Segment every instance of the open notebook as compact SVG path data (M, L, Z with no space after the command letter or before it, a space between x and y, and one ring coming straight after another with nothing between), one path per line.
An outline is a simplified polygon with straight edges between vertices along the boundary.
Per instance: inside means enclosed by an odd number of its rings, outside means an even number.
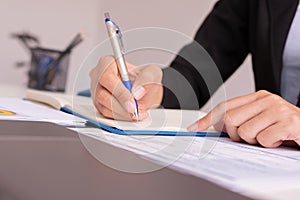
M25 93L25 98L32 101L35 101L49 105L56 109L76 115L101 128L113 133L125 135L173 135L196 136L226 136L226 134L217 132L212 128L211 128L205 132L192 133L187 131L187 127L197 120L205 115L205 113L197 111L187 110L156 109L149 110L149 118L140 122L131 122L109 119L101 115L95 108L93 104L92 99L88 97L67 95L60 93L48 92L29 89Z

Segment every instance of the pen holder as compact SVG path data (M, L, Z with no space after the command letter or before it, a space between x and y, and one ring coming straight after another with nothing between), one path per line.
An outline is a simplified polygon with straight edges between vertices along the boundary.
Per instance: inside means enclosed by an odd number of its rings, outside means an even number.
M67 76L68 68L69 66L70 52L64 52L56 50L50 49L39 48L31 49L31 63L29 72L28 87L34 89L50 91L61 92L65 91Z

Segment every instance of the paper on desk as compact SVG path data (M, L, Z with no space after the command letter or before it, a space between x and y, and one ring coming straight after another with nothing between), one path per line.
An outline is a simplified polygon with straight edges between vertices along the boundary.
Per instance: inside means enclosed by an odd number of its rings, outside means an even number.
M170 167L184 173L188 173L209 180L230 190L244 194L253 198L268 198L272 190L282 189L286 187L296 187L300 188L300 150L285 147L274 149L268 149L251 145L233 142L228 138L207 138L195 137L191 141L190 137L150 136L136 136L132 137L113 134L97 129L88 129L76 129L81 133L109 143L113 145L136 153L144 157L161 163L168 162L175 158L174 162L170 163ZM182 144L186 142L190 143L178 157L176 149L182 150ZM179 144L178 140L183 142Z
M44 105L37 104L32 102L20 99L14 98L0 98L0 120L11 120L34 121L41 121L50 122L65 126L77 126L81 127L85 125L85 120L74 116L51 108Z

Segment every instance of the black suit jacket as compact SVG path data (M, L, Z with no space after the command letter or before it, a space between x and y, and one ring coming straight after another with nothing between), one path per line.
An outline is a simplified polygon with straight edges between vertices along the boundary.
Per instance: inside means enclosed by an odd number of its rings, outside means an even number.
M265 90L280 95L281 76L281 72L283 61L283 52L290 27L298 6L299 0L219 0L196 34L195 41L204 47L215 63L224 81L230 77L234 72L243 62L249 53L252 55L252 61L256 87L256 90ZM204 105L211 96L201 74L197 72L192 64L178 55L168 68L163 70L163 85L173 85L171 89L164 88L163 106L169 108L176 108L195 109ZM189 82L196 94L198 102L198 106L188 101L191 91L184 87L180 86L179 75L172 73L175 70L185 77ZM193 53L192 43L182 49L179 53L181 55L188 55ZM180 106L176 98L183 95L185 99L180 101ZM217 88L218 86L213 88L213 93ZM221 85L221 82L216 83Z

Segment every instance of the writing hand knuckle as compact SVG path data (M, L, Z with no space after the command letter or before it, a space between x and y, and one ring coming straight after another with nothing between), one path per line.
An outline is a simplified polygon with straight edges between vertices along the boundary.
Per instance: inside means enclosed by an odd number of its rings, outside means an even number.
M287 107L285 105L281 104L280 104L276 106L275 109L277 114L284 113L287 111Z
M260 90L256 93L263 95L271 94L267 91L265 90L264 90Z
M107 82L109 82L113 80L114 80L114 78L113 74L109 73L106 69L100 76L99 83L102 85Z
M103 110L102 115L108 118L110 118L111 117L107 111L108 110Z
M104 63L105 63L105 59L107 59L105 57L107 56L104 56L100 57L100 58L97 65L100 66Z
M106 90L103 89L99 90L97 97L98 100L100 104L102 104L107 101L109 97L105 91Z
M103 66L111 63L114 62L114 57L110 55L106 55L108 56L102 56L99 60L98 65Z
M281 99L282 101L281 97L280 97L277 95L273 94L269 94L268 96L271 102L275 103L273 104L277 103L281 103Z
M89 75L91 78L94 77L97 71L97 67L94 67L89 73Z
M290 114L287 118L287 121L291 124L295 124L300 125L300 116L297 116L299 115L292 113L294 114Z
M227 113L224 118L224 122L226 126L233 126L233 124L232 117L230 113Z
M110 110L109 110L103 106L101 106L101 114L106 117L109 118L111 117L111 113Z
M150 67L151 69L154 73L155 74L155 78L158 78L156 79L161 80L162 76L162 71L160 67L156 65L152 64L153 65L149 65L149 69Z

